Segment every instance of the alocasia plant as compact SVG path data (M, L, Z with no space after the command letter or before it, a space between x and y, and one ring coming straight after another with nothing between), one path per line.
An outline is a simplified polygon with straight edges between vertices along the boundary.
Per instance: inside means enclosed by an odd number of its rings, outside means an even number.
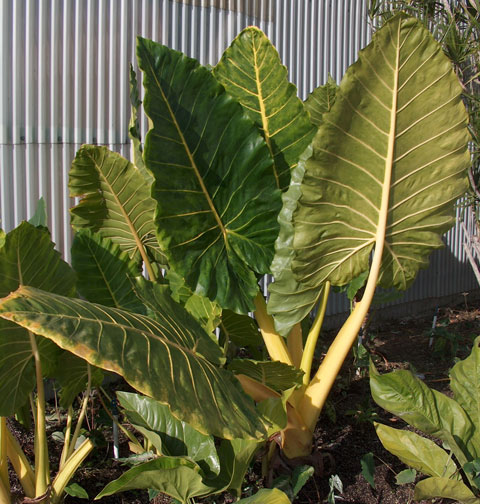
M480 388L480 338L476 338L470 356L462 361L457 362L450 372L450 386L453 392L453 399L430 388L409 371L399 371L381 375L371 366L370 382L373 398L381 407L398 416L417 429L442 441L443 448L430 439L407 430L395 429L382 424L375 424L377 433L384 447L408 465L429 477L418 482L415 488L415 498L419 500L441 497L449 498L467 504L480 504L480 432L479 428L480 412L479 394Z
M297 97L274 48L257 28L247 28L235 39L213 71L178 52L148 40L138 39L138 57L145 88L144 108L151 121L142 158L153 179L150 195L146 191L149 181L142 170L103 147L83 146L72 166L70 190L82 200L72 211L72 225L101 235L92 239L92 261L100 264L91 283L99 287L85 289L86 301L52 294L24 286L0 302L0 316L58 344L95 365L121 374L138 390L169 406L171 413L202 433L227 438L264 439L276 430L281 432L281 445L287 457L305 456L311 453L313 431L329 391L369 309L377 285L407 289L419 269L428 266L428 253L442 245L441 236L454 222L454 202L467 188L466 169L469 164L467 118L458 81L440 47L418 21L399 14L386 23L347 71L339 87L331 82L315 91L305 107ZM333 343L319 369L311 376L313 356L331 285L342 286L368 271L364 294ZM232 311L243 317L253 310L271 361L225 368ZM210 331L218 314L206 321L182 306L190 294L208 299L216 315L223 309L220 325L221 347ZM259 274L274 273L268 305L257 284ZM302 323L317 304L317 315L303 346ZM137 299L105 293L123 291L125 274ZM288 386L271 387L271 365ZM133 275L144 266L150 280ZM123 275L110 276L116 261ZM168 266L165 279L161 267Z

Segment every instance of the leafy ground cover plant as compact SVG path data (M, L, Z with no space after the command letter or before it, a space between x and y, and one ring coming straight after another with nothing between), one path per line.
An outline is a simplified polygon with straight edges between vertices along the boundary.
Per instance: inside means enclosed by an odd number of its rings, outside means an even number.
M82 199L72 211L72 225L77 231L71 257L78 276L77 289L85 299L71 298L23 285L0 302L1 316L99 367L119 373L140 392L168 406L172 414L201 433L229 440L265 440L274 434L288 459L310 455L314 428L333 383L367 313L377 285L407 289L419 269L427 266L429 251L442 246L441 234L453 224L454 201L467 189L466 169L469 164L467 118L458 81L440 47L420 22L400 14L387 22L337 86L331 81L311 94L305 105L299 100L275 49L259 29L248 28L237 37L213 70L165 46L139 38L137 52L145 89L144 109L151 121L139 167L100 146L82 146L70 170L70 195ZM363 296L338 334L321 365L312 376L312 363L331 285L344 286L362 275L366 278ZM256 344L257 329L246 314L253 310L270 361L230 360L231 343ZM274 273L268 304L258 288L258 276ZM309 313L317 305L317 316L309 328ZM212 335L212 327L219 327L219 340Z
M445 497L467 504L480 503L480 464L479 409L478 398L480 370L480 338L476 338L470 357L456 363L450 373L450 386L453 392L453 398L431 389L409 371L404 370L381 375L371 366L370 384L374 400L383 408L401 418L417 429L440 440L442 447L429 439L407 430L396 429L377 423L375 427L383 446L406 464L429 477L418 482L415 488L415 499L429 499L439 497Z

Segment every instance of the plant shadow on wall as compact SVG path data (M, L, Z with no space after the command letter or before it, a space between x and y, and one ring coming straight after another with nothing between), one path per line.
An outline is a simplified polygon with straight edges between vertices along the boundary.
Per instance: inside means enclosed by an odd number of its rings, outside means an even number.
M388 21L346 73L339 87L331 81L314 91L305 104L299 100L275 49L260 30L248 27L232 43L213 70L167 47L139 37L137 53L145 88L144 109L152 124L142 153L137 137L135 165L103 147L85 146L78 151L70 172L70 195L81 200L72 210L72 225L76 231L71 260L77 276L76 291L58 293L18 279L20 287L0 301L0 316L14 327L86 360L90 365L116 372L145 397L118 395L133 424L148 440L148 458L108 485L97 497L133 488L144 488L165 493L184 503L229 489L238 495L245 471L257 450L266 444L265 472L279 460L320 468L321 454L311 453L314 429L329 392L369 310L376 287L407 289L420 269L427 267L429 252L442 246L441 236L454 222L454 203L467 189L466 171L469 165L467 117L461 98L461 89L450 63L426 29L416 20L399 14ZM344 286L361 275L367 277L363 295L332 343L318 370L311 367L331 285ZM232 358L234 347L245 334L254 341L259 330L270 360ZM278 490L264 490L244 502L289 502L287 495ZM4 237L2 252L16 257L15 264L36 261L25 252L19 255L10 233ZM258 276L273 273L268 306L258 287ZM317 316L311 325L307 316L316 306ZM8 495L8 482L1 480L3 493ZM247 314L253 310L258 330ZM298 481L292 481L291 492L298 490ZM170 423L177 422L175 432L168 431ZM131 94L138 107L135 87ZM131 131L136 132L134 114Z

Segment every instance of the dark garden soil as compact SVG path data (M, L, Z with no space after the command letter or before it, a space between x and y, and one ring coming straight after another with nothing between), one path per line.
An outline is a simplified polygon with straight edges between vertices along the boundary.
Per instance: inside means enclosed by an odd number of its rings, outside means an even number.
M407 428L406 424L377 407L371 399L365 367L356 368L350 359L339 376L325 412L321 418L315 434L315 445L317 452L324 454L324 473L310 479L294 501L299 504L319 504L325 502L329 491L329 477L337 474L343 484L343 493L336 492L336 503L353 504L413 504L413 484L400 486L395 484L395 475L407 467L383 449L374 431L373 421L379 421L395 427ZM463 358L469 354L473 338L480 333L480 309L464 306L454 308L440 309L433 349L429 346L433 313L426 317L406 318L377 325L373 321L367 330L367 345L380 371L384 372L400 368L410 368L430 386L448 394L448 372L456 357ZM87 426L96 438L98 447L75 476L74 481L86 489L92 502L95 495L110 481L121 476L126 467L112 458L111 422L94 399ZM141 504L149 502L147 492L135 491L107 497L99 501L105 504ZM375 461L375 490L371 487L361 473L360 459L367 453L372 453ZM260 475L260 463L257 462L247 476L248 481L244 488L245 495L249 495L265 484ZM33 458L32 436L14 422L9 423L29 457ZM213 504L227 504L234 501L230 495L195 501ZM50 433L62 429L53 414L49 425ZM65 504L80 504L88 501L67 495ZM123 439L120 456L129 456L128 443ZM154 504L167 504L171 502L168 497L157 496ZM52 453L58 453L60 448L50 436L49 442ZM324 335L325 350L329 339L335 335L331 332ZM438 499L435 504L446 504L453 501ZM12 481L17 481L11 471ZM20 489L17 485L20 503Z

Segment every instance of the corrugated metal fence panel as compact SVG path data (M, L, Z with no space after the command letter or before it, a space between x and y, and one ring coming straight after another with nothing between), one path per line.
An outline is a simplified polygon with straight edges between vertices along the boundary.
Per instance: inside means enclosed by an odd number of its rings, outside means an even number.
M71 203L67 189L69 167L77 149L83 143L104 144L128 157L129 149L127 131L130 112L128 70L130 62L135 66L135 37L139 35L158 41L198 59L204 64L215 64L234 37L247 25L257 25L267 34L277 48L302 99L317 86L325 82L329 73L339 82L348 65L355 61L358 51L370 41L371 31L367 18L367 1L332 0L0 0L0 63L3 73L0 85L0 225L8 231L33 214L39 196L46 198L53 239L68 261L71 236L68 212ZM343 311L348 307L343 297L335 297L328 308L330 313ZM442 267L448 278L455 276L446 254ZM460 242L453 234L449 239L453 250L457 250ZM466 272L460 279L461 291L468 284ZM147 131L147 120L141 119L142 135ZM414 290L422 293L422 286Z

